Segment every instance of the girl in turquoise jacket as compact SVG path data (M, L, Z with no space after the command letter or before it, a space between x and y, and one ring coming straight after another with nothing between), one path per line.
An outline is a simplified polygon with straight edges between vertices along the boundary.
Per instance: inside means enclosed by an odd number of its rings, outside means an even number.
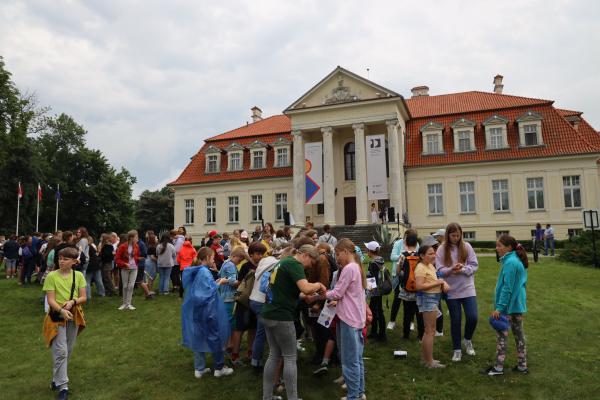
M527 312L526 301L526 292L528 260L526 251L512 236L503 235L497 240L496 249L500 257L501 267L495 290L495 309L492 315L493 319L507 318L514 336L517 349L518 365L513 368L513 372L528 374L526 358L526 346L523 328L523 314ZM504 330L497 330L497 355L496 364L485 371L489 375L502 375L503 373L507 347L508 327Z

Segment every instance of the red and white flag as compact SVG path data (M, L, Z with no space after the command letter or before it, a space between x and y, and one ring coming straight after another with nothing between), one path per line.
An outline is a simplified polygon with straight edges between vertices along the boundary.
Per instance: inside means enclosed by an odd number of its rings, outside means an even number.
M23 197L23 192L22 187L20 181L18 184L18 197L19 199Z
M38 183L37 193L38 199L38 201L41 201L42 199L42 190L40 184Z

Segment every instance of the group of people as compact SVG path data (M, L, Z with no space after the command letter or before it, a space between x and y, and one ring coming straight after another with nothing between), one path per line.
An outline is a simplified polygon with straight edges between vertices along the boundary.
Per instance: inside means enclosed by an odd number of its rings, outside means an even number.
M136 283L148 300L154 298L155 279L159 274L158 293L167 294L176 290L182 297L182 344L194 351L194 376L199 379L211 372L217 378L230 375L245 363L239 353L246 333L246 358L254 369L263 375L263 399L277 399L284 389L288 399L298 399L296 352L304 350L301 338L308 335L314 342L315 375L326 373L331 362L337 360L342 366L342 376L336 380L347 392L347 399L366 399L363 357L364 345L370 340L385 343L389 331L395 329L399 308L403 305L402 337L409 339L416 318L417 337L421 344L421 361L425 368L445 368L444 364L433 358L434 337L443 335L442 299L448 308L453 349L452 362L461 362L463 347L468 356L476 355L472 340L477 325L478 315L474 276L478 269L478 260L472 247L463 238L461 227L455 222L419 240L417 230L409 229L394 245L391 256L392 268L388 269L376 241L365 243L366 257L354 242L333 237L329 226L324 226L322 236L310 226L293 235L289 226L277 231L268 223L249 234L244 230L236 230L229 235L208 231L197 250L183 227L162 234L159 241L154 232L146 232L143 241L135 230L119 236L113 233L103 234L97 246L85 228L48 235L34 235L18 241L13 237L3 243L7 280L19 275L19 283L29 284L35 270L46 294L48 310L44 323L44 334L54 360L52 388L59 391L58 398L66 399L68 395L67 363L79 332L86 326L82 306L92 295L92 284L100 296L122 294L123 301L118 310L135 310L131 300ZM528 374L522 316L526 312L527 254L512 236L502 235L495 246L502 266L497 282L493 312L489 320L497 335L497 360L484 372L489 375L503 375L508 333L511 329L517 344L518 363L514 372ZM393 293L390 321L386 324L382 300ZM7 261L14 251L16 242L19 268ZM212 353L213 369L207 368L206 353ZM268 344L269 353L263 366L264 344ZM463 311L465 316L464 333L462 326Z

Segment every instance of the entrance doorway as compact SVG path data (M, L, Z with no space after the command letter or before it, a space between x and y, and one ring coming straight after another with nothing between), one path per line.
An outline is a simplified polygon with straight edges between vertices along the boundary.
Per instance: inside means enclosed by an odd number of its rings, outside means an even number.
M356 222L356 197L345 197L344 200L344 209L345 225L354 225Z

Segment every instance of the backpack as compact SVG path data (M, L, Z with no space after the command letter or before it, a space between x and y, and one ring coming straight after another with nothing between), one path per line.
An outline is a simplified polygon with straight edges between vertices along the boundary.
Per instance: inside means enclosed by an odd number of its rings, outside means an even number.
M416 251L412 252L405 251L402 253L404 256L404 261L401 272L402 275L400 284L402 288L409 292L416 292L416 283L414 273L415 268L418 263L420 259Z
M260 280L259 291L265 295L265 303L271 303L273 299L272 285L274 285L277 273L280 263L278 262L271 266L266 269L261 275Z
M379 277L380 283L379 290L381 295L384 296L388 295L392 290L392 283L390 274L387 268L384 267L379 273Z
M255 270L250 270L246 275L239 285L235 293L234 292L234 297L235 301L243 305L248 308L249 304L250 296L252 292L255 280Z

